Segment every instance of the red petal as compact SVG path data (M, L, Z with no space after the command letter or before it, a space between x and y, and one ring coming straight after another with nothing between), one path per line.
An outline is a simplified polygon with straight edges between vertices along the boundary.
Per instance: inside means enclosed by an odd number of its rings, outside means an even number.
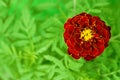
M103 21L99 20L97 20L96 25L99 25L104 28L105 24Z
M108 36L108 31L105 29L103 29L103 34L104 38L106 36Z
M99 34L95 33L94 36L96 38L100 37L99 36Z
M93 17L89 14L86 14L86 16L90 19Z
M89 55L83 58L86 60L89 61L95 58L95 57Z
M66 32L64 32L64 38L65 42L70 38L70 34L69 34Z
M71 23L71 19L70 17L67 21L67 22Z
M64 24L64 29L65 29L69 28L69 24L70 25L68 22Z
M90 49L91 45L90 42L84 42L82 45L84 49L88 49L86 50Z
M85 16L86 14L87 13L83 12L79 15Z
M94 47L93 49L92 56L94 56L94 57L99 55L100 53L98 49Z
M78 55L76 54L72 54L72 57L76 58L74 59L79 59L80 57L79 53Z
M74 26L69 26L68 33L71 34L74 32Z
M83 50L81 46L79 45L81 44L76 43L74 48L78 51L79 51L80 54Z
M87 49L89 50L84 49L82 53L80 55L83 57L85 57L91 54L92 50L92 48Z
M95 26L96 20L93 16L90 21L90 25L93 26Z
M80 39L78 38L80 38L80 34L76 33L78 34L74 34L74 37L76 41L76 43L80 44L82 40Z
M74 48L74 46L70 40L67 40L66 43L68 47L73 48Z
M76 59L79 59L80 57L79 52L77 50L69 48L68 51L69 55L70 55Z
M79 28L75 28L75 33L81 34L80 33L81 29Z
M82 16L84 17L81 17L79 24L82 26L80 27L84 27L84 26L88 27L89 25L89 20L87 16Z
M72 23L75 24L79 19L80 21L80 17L82 16L78 15L72 18Z
M96 25L97 32L101 34L101 30L102 31L101 25Z
M88 53L84 51L80 54L82 57L86 57Z
M104 45L100 45L101 46L98 46L99 51L101 54L104 50L105 46Z
M100 38L98 38L96 44L98 45L96 46L104 45L104 39Z

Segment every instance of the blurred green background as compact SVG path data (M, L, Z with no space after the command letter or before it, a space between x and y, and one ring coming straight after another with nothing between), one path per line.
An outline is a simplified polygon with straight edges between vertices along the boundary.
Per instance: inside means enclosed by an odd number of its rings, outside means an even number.
M120 1L118 0L0 0L0 80L120 80L120 4L119 6ZM80 12L85 12L90 13L90 14L99 16L101 19L105 21L107 25L111 26L111 32L112 36L110 40L109 45L105 50L104 53L95 59L90 61L86 61L82 58L81 57L78 61L70 57L67 52L67 47L64 41L63 36L64 28L64 24L68 18L72 17L77 14L82 13Z

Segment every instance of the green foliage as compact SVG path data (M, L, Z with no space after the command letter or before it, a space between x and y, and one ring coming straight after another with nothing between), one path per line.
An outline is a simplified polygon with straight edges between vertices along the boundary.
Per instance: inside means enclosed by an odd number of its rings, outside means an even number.
M119 80L120 78L120 43L120 28L119 30L120 23L119 25L120 20L119 15L120 11L119 0L0 0L0 80ZM66 18L72 17L77 14L81 13L82 12L87 12L93 15L96 15L101 17L111 28L111 33L112 33L110 42L108 47L107 47L102 55L93 60L88 62L81 58L79 60L75 60L70 57L67 53L67 47L64 42L63 36L64 28L64 22L68 19Z

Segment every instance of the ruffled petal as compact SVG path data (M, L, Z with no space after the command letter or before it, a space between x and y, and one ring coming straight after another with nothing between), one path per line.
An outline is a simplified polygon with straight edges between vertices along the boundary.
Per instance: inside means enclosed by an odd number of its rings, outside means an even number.
M84 12L82 13L77 15L72 18L71 19L70 17L64 25L64 31L65 29L64 35L64 39L68 47L68 51L69 55L71 55L73 58L78 59L81 57L82 57L86 60L91 60L95 58L101 54L108 45L109 40L111 36L110 30L112 29L108 26L106 26L105 22L101 20L98 16L93 16Z

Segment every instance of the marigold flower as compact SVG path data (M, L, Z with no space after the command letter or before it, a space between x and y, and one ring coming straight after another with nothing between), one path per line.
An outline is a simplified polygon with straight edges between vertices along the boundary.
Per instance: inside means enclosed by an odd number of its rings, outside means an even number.
M111 36L110 30L111 28L105 24L106 23L99 18L100 17L94 16L93 16L84 12L82 13L77 15L72 18L71 19L70 17L64 25L65 32L64 33L64 39L68 47L68 51L69 55L71 55L73 58L78 59L81 57L82 57L86 60L91 60L95 58L101 54L108 45L109 40Z

